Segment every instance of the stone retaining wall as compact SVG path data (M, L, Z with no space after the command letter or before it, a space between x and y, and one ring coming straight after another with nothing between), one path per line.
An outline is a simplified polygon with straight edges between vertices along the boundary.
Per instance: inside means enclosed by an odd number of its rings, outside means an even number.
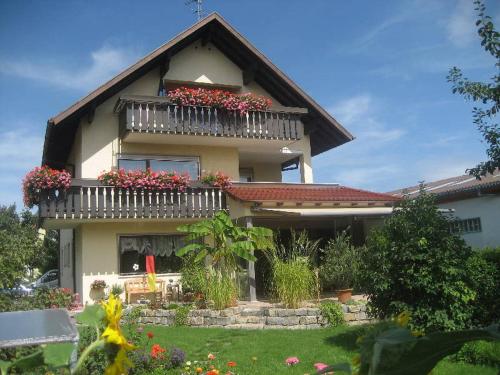
M315 329L327 326L328 324L318 308L309 308L289 309L269 307L254 307L240 306L219 311L207 309L191 310L188 315L187 320L189 326L198 327L213 327L236 328L259 329L274 329L278 328L297 329ZM175 324L175 310L155 310L145 309L141 311L140 322L146 324L154 324L170 326ZM367 323L370 321L367 316L366 311L366 306L362 305L343 305L344 316L347 323L351 325Z

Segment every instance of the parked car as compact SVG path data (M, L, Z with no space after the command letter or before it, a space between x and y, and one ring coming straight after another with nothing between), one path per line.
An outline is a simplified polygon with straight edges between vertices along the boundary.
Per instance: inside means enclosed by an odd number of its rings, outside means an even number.
M30 295L33 291L32 287L24 285L23 285L19 283L12 288L6 288L0 289L0 294L6 294L15 297L19 296Z
M53 269L48 271L39 278L33 283L30 285L34 288L46 287L47 288L57 288L59 285L59 276L58 271L57 269Z

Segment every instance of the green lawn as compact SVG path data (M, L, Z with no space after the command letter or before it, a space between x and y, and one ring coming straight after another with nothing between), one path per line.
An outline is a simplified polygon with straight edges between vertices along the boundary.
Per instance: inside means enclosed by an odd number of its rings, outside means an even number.
M350 361L356 348L355 341L362 328L356 327L343 327L332 329L310 330L244 330L204 328L148 326L145 331L150 331L154 333L153 343L157 343L168 348L174 346L180 348L186 352L186 361L206 360L208 353L214 353L217 357L219 364L224 364L228 361L235 361L237 365L236 369L238 374L248 375L257 374L315 374L313 364L318 362L331 363ZM433 375L443 375L447 374L460 375L496 375L497 371L493 368L474 366L448 361L444 361L433 371ZM284 366L284 359L290 356L297 356L301 363L293 367ZM256 357L255 362L251 357Z

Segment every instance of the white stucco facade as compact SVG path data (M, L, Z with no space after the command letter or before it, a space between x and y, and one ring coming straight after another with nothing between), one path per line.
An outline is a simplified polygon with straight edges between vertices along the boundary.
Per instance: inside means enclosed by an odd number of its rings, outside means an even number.
M480 218L481 226L481 231L468 233L464 233L462 236L469 246L476 248L491 247L496 247L500 246L500 195L496 194L492 194L461 200L439 204L439 208L454 209L454 216L458 219L464 220L467 219Z

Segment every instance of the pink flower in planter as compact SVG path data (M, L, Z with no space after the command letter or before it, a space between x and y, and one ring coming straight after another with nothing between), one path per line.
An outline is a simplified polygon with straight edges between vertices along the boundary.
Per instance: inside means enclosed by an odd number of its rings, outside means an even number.
M290 357L286 359L285 362L288 366L290 366L298 364L300 362L298 358L296 357Z

